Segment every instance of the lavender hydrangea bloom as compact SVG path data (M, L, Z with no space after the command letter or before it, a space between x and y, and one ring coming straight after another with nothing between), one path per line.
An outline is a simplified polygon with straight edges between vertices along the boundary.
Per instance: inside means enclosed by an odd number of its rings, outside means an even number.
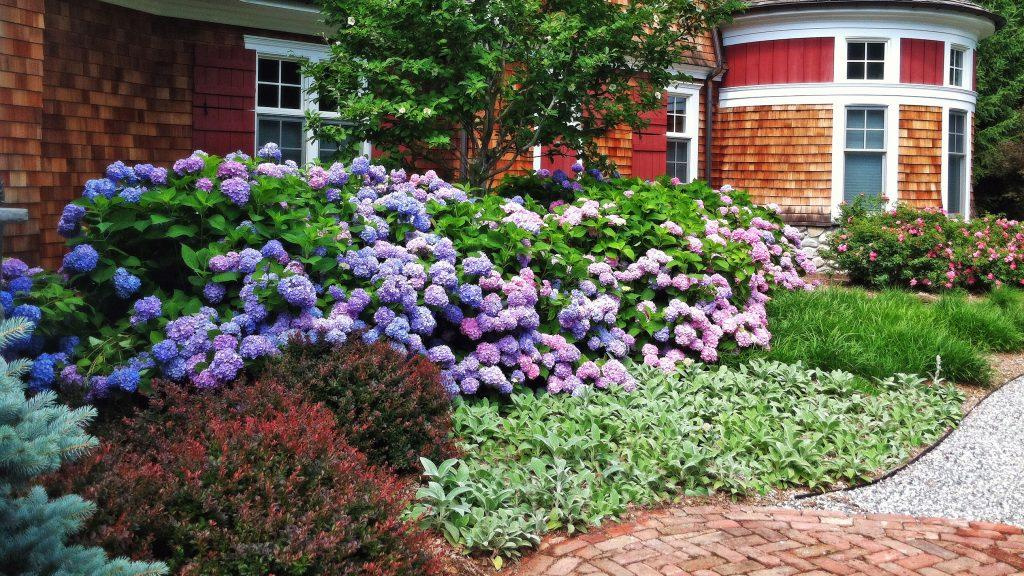
M248 178L248 170L245 165L239 162L231 160L226 160L219 165L217 172L217 177L223 179L237 178L246 179Z
M73 273L84 273L92 271L96 266L99 259L99 255L95 249L88 244L80 244L65 256L63 260L63 269L68 272Z
M17 258L9 258L4 260L1 269L3 278L8 280L25 275L29 269L29 266L21 260Z
M288 259L288 254L282 244L279 240L274 239L267 242L261 249L261 253L264 257L275 260L282 263Z
M210 282L205 285L203 289L204 298L211 304L217 304L222 301L226 293L226 288L222 284Z
M213 181L208 178L200 178L196 183L196 187L201 190L208 192L212 190L214 185Z
M140 299L135 302L133 308L135 313L131 318L131 324L137 324L144 323L157 318L162 314L162 304L159 298L155 296L149 296Z
M235 177L222 181L220 186L221 192L231 199L233 203L240 206L244 205L248 202L250 195L250 185L245 179Z
M248 274L256 271L258 265L263 259L261 252L251 248L246 248L239 253L237 269L240 272Z
M105 174L108 179L114 182L119 182L124 181L128 183L132 183L136 180L136 176L135 172L121 161L116 161L107 167Z
M117 268L113 277L115 292L120 299L129 299L141 286L141 280L123 267Z
M195 153L187 158L177 160L174 164L173 167L174 172L181 176L197 173L203 169L205 165L204 159Z
M278 285L277 291L289 304L304 308L315 306L317 297L315 289L312 283L306 276L296 275L282 279Z
M129 203L137 203L145 192L147 192L146 188L139 186L134 187L129 187L123 188L119 194L120 197Z
M488 274L493 269L493 265L486 255L483 255L479 257L471 257L463 259L463 269L465 273L469 275L480 276Z
M274 355L278 353L278 349L271 339L263 335L251 335L245 337L242 341L239 350L240 355L245 359L254 359Z
M353 159L351 166L351 173L358 176L362 176L368 173L370 169L370 163L369 159L363 156L360 156Z
M282 155L280 148L276 143L268 142L259 149L256 154L257 158L268 160L273 160L278 163L281 161Z

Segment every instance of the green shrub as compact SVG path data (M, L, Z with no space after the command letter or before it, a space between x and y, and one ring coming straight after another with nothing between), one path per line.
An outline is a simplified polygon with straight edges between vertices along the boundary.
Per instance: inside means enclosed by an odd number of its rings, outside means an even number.
M895 210L879 210L872 201L861 198L851 204L844 205L834 233L829 236L823 255L834 263L837 269L845 271L854 283L872 288L907 287L923 290L943 290L955 288L982 291L1003 285L1024 286L1024 269L1020 265L1024 255L1020 248L1024 239L1024 225L1017 221L990 216L972 219L968 222L956 217L950 217L935 209L919 209L901 203Z
M356 339L340 347L291 345L281 358L274 359L263 374L291 388L302 388L312 400L322 402L335 413L350 444L362 451L370 462L404 471L418 468L418 455L434 459L443 459L456 454L451 434L451 402L440 382L440 370L423 356L407 356L382 343L368 345Z
M934 302L928 302L913 294L895 290L872 294L859 289L825 288L810 292L778 294L768 305L769 322L773 337L770 350L748 352L730 359L735 364L754 357L786 362L802 361L811 366L829 370L840 369L865 377L877 378L900 372L927 375L937 371L937 357L941 357L941 376L954 381L969 384L988 385L993 374L985 353L992 351L1012 351L1024 349L1024 293L1005 288L994 291L987 299L972 299L961 293L946 294Z
M621 515L628 506L666 501L682 494L706 494L713 491L741 494L795 486L818 488L862 480L907 458L914 447L934 440L959 418L962 398L954 386L902 375L871 383L844 372L827 372L771 362L755 361L748 366L714 368L697 365L672 376L652 367L638 367L634 374L641 383L634 393L584 394L572 397L526 392L512 394L510 403L460 400L455 413L455 430L465 443L465 458L437 464L424 460L425 480L412 513L467 550L486 550L507 556L536 543L544 533L561 528L582 529Z

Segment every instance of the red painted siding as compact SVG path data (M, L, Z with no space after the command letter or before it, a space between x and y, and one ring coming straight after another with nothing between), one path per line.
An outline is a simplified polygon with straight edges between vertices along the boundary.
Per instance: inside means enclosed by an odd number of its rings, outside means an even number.
M834 38L796 38L755 42L725 46L725 61L728 67L723 86L729 87L770 84L809 83L832 82L834 78L834 57L835 43Z
M194 56L193 141L195 148L214 154L223 155L233 151L240 150L251 153L255 139L255 116L256 52L239 47L196 45Z
M571 170L571 166L575 163L576 159L574 152L564 148L556 149L551 148L546 145L542 147L541 164L541 168L553 171L560 169L568 174Z
M667 95L661 107L646 114L645 118L651 122L647 128L633 133L632 146L633 150L632 165L632 176L647 179L652 179L666 174L666 156L667 142L666 138L667 124Z
M944 82L944 56L945 46L943 42L930 40L903 38L901 42L901 70L900 83L937 85L942 86Z

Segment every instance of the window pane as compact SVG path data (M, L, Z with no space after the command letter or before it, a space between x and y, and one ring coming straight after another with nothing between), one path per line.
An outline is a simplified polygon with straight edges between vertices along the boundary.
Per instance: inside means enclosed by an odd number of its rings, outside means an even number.
M866 79L879 80L884 79L884 71L885 69L884 62L869 62L867 65Z
M258 106L277 108L279 104L278 95L278 86L275 84L259 84L257 92L257 102Z
M862 129L866 127L865 119L867 111L862 109L847 109L847 125L848 129Z
M846 65L848 66L847 75L848 79L865 79L865 63L861 62L850 62Z
M846 149L863 149L865 144L864 139L864 130L847 130L846 135Z
M866 123L868 129L884 129L885 121L884 111L879 109L875 109L873 110L864 110L867 122Z
M298 164L302 164L302 149L286 149L282 148L282 162L289 160L291 160Z
M260 119L257 128L257 148L261 147L268 142L280 143L280 122L273 120Z
M689 166L688 162L689 158L689 141L677 140L669 140L667 150L667 168L666 172L668 176L678 178L683 181L689 181Z
M885 43L869 43L867 46L867 60L885 60Z
M300 68L298 63L293 61L281 61L281 82L285 84L292 84L297 85L301 84Z
M848 43L848 60L865 60L866 50L865 43L861 42Z
M874 196L881 195L883 188L883 154L861 153L846 153L845 158L844 199L848 202L853 202L859 195Z
M292 86L282 85L281 88L281 96L280 107L290 109L301 109L301 88Z
M965 195L965 186L966 182L965 173L965 165L966 159L962 156L951 156L949 160L949 174L947 208L948 212L955 213L963 213L963 199Z
M300 121L281 121L281 142L278 142L282 148L297 148L301 149L303 137L302 134L303 123Z
M885 138L884 131L876 130L868 130L866 133L866 137L865 148L878 150L885 148Z
M339 106L337 100L328 94L320 94L318 97L318 106L320 111L337 112Z
M279 61L270 59L260 58L258 61L258 80L262 82L277 82L279 79L278 73Z

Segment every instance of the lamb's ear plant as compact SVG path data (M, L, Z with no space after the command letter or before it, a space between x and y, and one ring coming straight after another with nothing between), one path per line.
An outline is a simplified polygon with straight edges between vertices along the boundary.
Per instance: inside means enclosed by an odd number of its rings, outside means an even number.
M783 488L821 489L864 481L907 458L914 447L934 440L959 419L961 398L956 388L944 382L928 382L923 377L902 375L871 381L844 372L809 369L799 364L754 361L736 368L696 365L674 374L643 365L631 368L641 385L636 391L586 392L574 397L527 391L513 394L506 403L487 400L457 402L454 418L455 434L463 439L465 457L438 464L423 460L423 482L410 513L466 551L487 552L497 558L517 555L551 531L581 532L622 515L630 505L643 505L717 492L733 495L764 493Z

